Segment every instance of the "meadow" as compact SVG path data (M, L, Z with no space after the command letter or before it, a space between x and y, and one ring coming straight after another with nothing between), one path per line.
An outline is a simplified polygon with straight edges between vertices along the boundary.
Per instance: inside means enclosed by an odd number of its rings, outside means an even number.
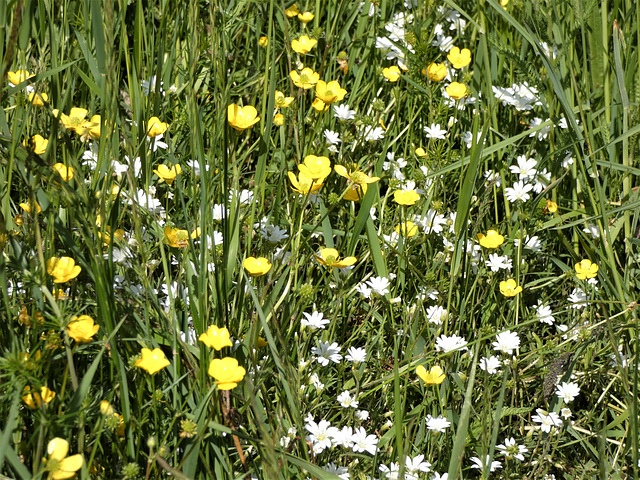
M0 5L0 100L0 286L0 371L0 478L23 479L464 479L640 479L638 316L640 244L638 165L640 122L640 3L627 0L374 0L253 0L1 0Z

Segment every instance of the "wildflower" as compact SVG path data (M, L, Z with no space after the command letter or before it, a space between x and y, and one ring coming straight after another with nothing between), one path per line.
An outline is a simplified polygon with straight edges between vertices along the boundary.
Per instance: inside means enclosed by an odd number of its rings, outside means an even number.
M483 357L480 359L479 364L480 368L490 374L494 374L497 373L498 369L501 365L501 361L495 356L488 357L490 358Z
M509 297L513 297L522 291L522 287L517 285L515 279L509 279L506 281L500 281L500 291L504 296Z
M227 108L228 123L239 133L255 125L260 119L257 115L257 111L254 107L250 105L242 107L236 104L230 104Z
M408 206L413 205L419 200L420 196L414 189L403 189L394 191L394 201L399 204Z
M520 347L520 340L518 334L507 330L498 334L495 341L491 344L494 346L494 350L510 355L517 349Z
M158 168L152 171L160 178L160 180L166 183L171 186L176 179L177 175L181 173L181 165L177 164L170 167L161 163Z
M372 291L379 295L385 295L389 293L389 289L390 283L389 279L384 277L372 277L365 283L370 287Z
M321 248L319 254L315 256L319 262L323 265L331 267L344 268L352 265L356 263L357 258L353 256L346 257L341 260L337 250L333 248Z
M284 125L284 123L285 119L283 115L279 113L278 113L274 115L273 120L273 124L278 127Z
M345 178L347 178L351 187L343 197L346 200L357 201L363 198L366 193L367 185L379 181L380 177L371 177L367 175L358 168L354 167L348 170L347 168L342 165L335 165L334 169L337 174Z
M154 374L161 370L170 364L161 348L155 348L153 351L147 348L142 348L141 354L141 358L135 362L135 366L144 369L150 374Z
M574 400L576 396L580 394L580 389L578 385L573 382L568 383L564 381L561 385L557 385L556 395L560 398L566 403L568 403Z
M385 68L383 69L382 74L389 82L393 83L398 81L401 73L399 68L396 66L390 66L392 67Z
M280 91L276 90L275 93L275 107L278 108L286 108L290 106L294 99L294 97L286 97L284 93Z
M260 230L260 234L271 243L277 243L284 239L289 237L286 230L279 227L275 225L266 225Z
M343 408L357 408L359 403L359 402L354 399L356 398L351 396L348 390L344 390L339 396L338 394L337 400Z
M398 235L402 235L408 237L412 237L416 235L419 227L409 220L408 222L404 222L396 226L395 230Z
M157 137L157 136L165 133L168 128L168 124L159 120L159 118L154 116L149 119L147 126L147 136L151 138Z
M470 459L472 462L471 468L478 469L482 471L489 467L491 473L498 469L502 468L501 462L497 461L492 461L490 467L489 464L490 457L488 454L484 463L482 461L479 457L471 457Z
M425 157L427 154L423 147L417 147L415 151L416 156L421 157Z
M469 49L465 48L461 50L459 47L453 47L449 52L447 57L451 64L454 69L460 69L468 65L471 61L471 53Z
M334 106L334 116L340 121L345 121L354 119L356 114L356 110L350 110L349 105L343 104L338 106Z
M561 409L560 414L563 418L567 420L570 418L571 418L572 414L571 410L568 408L565 407Z
M78 276L81 270L80 266L75 264L74 258L68 257L52 257L47 262L47 273L54 277L54 283L65 283Z
M151 93L155 93L156 90L164 96L165 94L163 88L163 81L157 82L157 76L153 75L147 80L142 80L141 83L142 90L144 95L147 96Z
M83 456L79 454L67 456L69 449L69 444L67 440L57 437L48 442L47 448L48 458L45 460L46 464L46 469L49 473L47 479L53 480L69 479L76 475L76 472L81 469L84 461Z
M200 229L198 228L194 230L190 235L187 230L175 228L168 226L164 228L164 233L163 242L168 245L175 248L183 248L188 246L190 237L192 239L197 238L200 234Z
M32 409L40 408L43 402L46 405L50 403L55 397L56 393L45 386L41 387L39 392L33 387L24 386L23 394L22 399L26 406Z
M294 51L299 54L306 54L310 52L312 48L316 46L318 40L311 39L306 35L302 35L299 39L295 39L291 41L291 46Z
M489 255L489 260L485 261L485 263L493 272L497 272L502 269L511 270L512 266L512 260L505 256L500 256L494 253Z
M346 90L341 87L338 81L331 81L326 84L323 80L319 80L316 85L316 98L321 100L324 104L328 105L335 102L343 100L347 92Z
M246 371L242 366L239 366L238 362L235 358L229 357L224 357L226 358L212 360L209 365L208 374L216 380L218 390L230 390L236 387L238 383L244 378Z
M526 236L523 248L536 252L541 251L542 247L542 243L537 236L530 237ZM514 245L518 248L520 245L520 239L514 239Z
M493 230L488 230L486 235L478 232L476 239L477 238L481 246L485 248L493 249L497 248L504 243L504 236L500 235L497 231Z
M442 383L446 377L441 367L437 366L433 366L428 373L426 369L423 365L419 365L416 369L416 373L420 379L422 379L425 384L429 385Z
M427 307L426 316L429 322L438 325L442 325L444 321L448 320L448 314L447 310L443 307L439 306L432 306L428 308Z
M436 139L445 139L446 137L447 130L442 129L439 124L432 123L430 127L423 127L426 134L427 138Z
M68 335L78 343L87 343L92 341L93 337L99 330L99 325L94 325L94 321L89 315L80 315L82 316L73 317L67 327Z
M52 110L53 115L58 118L58 114L60 114L59 118L65 129L74 131L79 134L82 135L87 132L84 126L86 114L88 114L88 110L82 108L74 107L70 111L69 115L62 114L56 109Z
M464 84L456 82L451 82L445 89L446 93L454 100L459 100L467 95L467 86Z
M329 362L340 363L343 355L339 354L341 348L336 342L332 343L320 341L317 347L312 347L311 352L316 355L315 359L319 364L323 366L328 366Z
M301 320L301 326L308 327L313 330L320 329L324 329L326 325L330 323L330 320L323 317L323 314L314 310L311 314L303 312L304 319Z
M357 428L353 435L352 440L354 444L353 449L354 452L362 452L366 451L372 455L376 455L378 440L375 435L367 435L365 429L362 427Z
M232 347L233 345L230 339L230 334L227 328L220 328L214 325L208 327L207 332L200 335L199 340L207 346L216 350L217 351L221 350L224 347Z
M366 362L366 349L362 348L354 347L349 347L347 355L345 357L346 360L351 362L355 364L362 363Z
M552 311L550 307L541 303L539 300L536 308L535 316L540 322L545 323L552 326L555 320L553 316Z
M325 104L320 98L315 98L313 102L312 101L312 106L316 111L321 112L327 111L329 109L329 105Z
M576 277L581 280L595 278L599 269L599 266L588 259L584 259L575 264Z
M267 258L261 257L256 258L251 256L246 258L243 262L243 266L250 276L255 277L261 276L266 274L270 270L272 265Z
M534 179L537 173L536 167L537 163L535 159L531 158L527 159L525 155L517 156L517 165L511 165L509 168L512 173L519 175L519 179L525 181Z
M287 17L291 18L296 16L301 13L300 12L296 3L295 3L286 9L285 8L285 13Z
M269 41L268 37L264 36L261 36L259 39L258 44L260 47L264 47L263 48L268 46Z
M425 419L427 428L429 430L441 433L444 433L445 431L451 424L445 417L439 416L435 418L428 414Z
M35 77L35 74L31 74L28 70L23 69L19 69L15 71L9 71L7 74L8 79L12 87L16 86L30 78Z
M332 427L328 421L322 420L317 424L313 419L309 419L305 425L305 429L310 433L306 438L307 441L311 442L314 454L319 454L327 448L332 448L332 439L339 434L339 430L335 427Z
M300 88L307 90L312 88L318 83L319 79L319 73L315 72L310 68L305 68L298 74L294 69L290 73L290 77L295 85Z
M572 303L571 308L578 309L584 308L588 302L588 298L586 292L579 288L577 286L572 292L568 298L568 301Z
M314 180L319 180L320 184L331 172L331 164L328 157L311 155L307 155L304 159L302 164L298 164L299 171L307 177Z
M465 339L454 334L450 336L442 335L436 339L436 350L446 353L452 352L458 350L469 350L466 346L468 342Z
M542 431L546 433L550 433L552 428L561 426L562 422L559 417L557 413L553 412L548 413L543 410L539 408L535 410L537 414L531 417L532 421L536 422L541 424L540 427Z
M73 178L74 174L74 170L72 167L68 167L61 163L57 163L53 165L53 168L59 176L63 181L68 182Z
M429 80L435 82L439 82L443 80L447 75L447 66L443 63L440 64L436 63L431 63L426 70L426 75L428 76ZM425 72L423 69L423 73Z
M313 19L315 15L313 13L306 11L308 12L300 13L297 16L300 21L305 24L309 23Z
M313 193L315 193L323 186L323 182L316 181L300 172L297 178L293 172L288 172L288 176L292 186L293 190L303 195L307 195Z
M531 196L527 193L532 190L533 186L530 184L526 184L521 180L513 184L511 188L505 188L505 194L509 202L513 203L517 201L527 201Z
M46 151L49 140L44 138L41 135L37 134L28 139L23 141L23 145L28 148L32 150L36 155L43 155Z
M517 445L515 440L512 436L511 438L505 439L504 445L496 445L496 449L500 451L506 458L515 458L521 461L524 461L524 456L523 454L528 452L528 450L525 446L521 445Z

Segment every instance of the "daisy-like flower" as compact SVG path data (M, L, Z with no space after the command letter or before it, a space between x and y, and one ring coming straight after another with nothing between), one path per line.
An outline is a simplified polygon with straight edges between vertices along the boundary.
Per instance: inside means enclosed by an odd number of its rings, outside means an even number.
M575 264L576 277L581 280L595 278L599 269L599 266L588 259L584 259Z
M576 396L580 394L580 389L578 385L573 382L568 383L564 381L561 385L557 385L556 395L560 398L566 403L568 403L574 400Z
M572 292L568 298L568 301L571 303L570 308L581 309L585 307L588 302L588 298L586 292L579 288L577 286Z
M317 40L311 39L306 35L302 35L299 39L292 40L291 45L292 48L296 53L303 54L309 53L317 44Z
M530 237L527 235L524 242L523 248L530 250L534 252L540 252L542 249L542 243L537 236ZM520 239L514 239L514 244L516 247L520 246Z
M518 334L507 330L498 334L496 337L496 341L493 342L494 350L510 355L512 355L513 351L520 347L520 340Z
M298 74L294 69L290 73L290 77L295 85L300 88L307 90L312 88L318 83L319 79L319 73L315 72L310 68L305 68Z
M416 373L423 382L428 385L437 385L441 383L445 380L446 376L444 372L440 366L433 366L428 372L423 365L419 365L416 369Z
M351 396L348 390L344 390L340 395L338 395L337 399L340 404L343 408L357 408L359 403L359 402L354 399L356 398Z
M75 476L77 471L81 469L84 462L82 454L76 454L71 456L67 456L69 449L69 442L62 438L56 437L49 442L47 446L48 457L45 461L46 470L49 472L47 478L50 480L56 480L69 479Z
M454 100L459 100L467 96L467 85L457 82L452 82L444 89L449 97Z
M385 295L389 293L389 289L390 283L389 279L384 277L372 277L365 283L371 287L372 291L381 296Z
M510 203L513 203L517 201L527 201L530 197L529 193L534 187L530 184L526 184L521 180L514 183L512 187L505 188L505 195Z
M445 139L446 137L447 130L441 128L439 124L432 123L430 127L423 127L426 134L427 138L436 139Z
M540 429L546 433L550 433L552 428L561 426L562 422L557 413L553 412L548 413L543 410L538 408L536 411L537 414L531 417L532 421L540 424Z
M323 314L314 310L311 314L303 312L304 319L301 320L301 326L310 328L312 330L320 329L324 329L326 325L330 323L330 320L323 317Z
M352 438L353 444L353 452L369 452L372 456L376 454L377 450L378 438L374 435L368 435L363 427L359 427L354 433Z
M515 279L509 279L506 281L500 281L500 291L504 296L509 297L513 297L520 293L523 290L521 286L517 285Z
M351 110L348 104L343 104L333 107L334 111L334 116L340 121L345 121L354 119L356 114L356 110Z
M479 232L476 237L481 246L485 248L494 249L498 247L504 243L504 236L500 235L497 231L493 230L488 230L486 235Z
M494 253L489 255L489 259L485 263L493 272L497 272L502 269L511 270L512 268L512 260L505 256L500 256Z
M332 427L327 420L321 420L318 424L312 419L307 419L307 423L305 425L305 429L310 433L305 439L311 442L314 454L319 454L327 448L332 448L332 439L340 432L336 427Z
M333 463L329 461L322 469L337 476L343 480L349 480L349 475L347 467L337 466Z
M392 66L383 69L382 74L385 78L388 81L392 83L397 82L399 79L401 74L400 69L396 66Z
M346 257L340 260L340 256L337 250L333 248L321 248L319 254L320 255L315 255L316 259L323 265L331 267L344 268L352 265L357 262L357 258L352 256Z
M351 362L355 364L362 363L366 362L366 349L362 348L354 347L350 347L347 351L347 355L345 357L346 360Z
M441 352L447 353L458 350L469 350L466 346L468 342L465 339L454 334L450 336L442 335L436 339L436 350Z
M336 146L340 143L343 142L341 141L339 133L327 129L323 132L325 139L326 143L331 146Z
M412 476L417 479L423 473L427 473L430 471L431 465L430 463L424 460L425 456L422 453L412 458L406 455L405 464L406 474Z
M445 418L441 416L435 418L428 414L425 419L426 425L429 430L437 432L444 433L446 429L450 427L451 423Z
M326 83L320 79L316 85L316 98L321 100L325 105L328 105L335 102L343 100L348 91L341 87L338 81L331 81Z
M229 123L236 131L240 133L246 129L250 128L257 123L261 119L257 115L257 111L254 106L249 105L242 107L236 104L231 104L227 107L228 121Z
M340 352L341 348L336 342L332 343L319 341L318 346L312 348L311 352L316 355L315 359L320 365L325 366L329 365L330 362L339 363L342 359L342 355L338 352Z
M484 462L478 457L471 457L470 459L472 463L471 468L476 469L483 471L489 469L492 473L497 469L503 468L501 462L497 461L492 461L490 466L489 464L490 458L488 454Z
M383 138L385 133L385 130L381 127L370 127L365 130L365 141L371 142L379 140Z
M536 176L537 172L536 168L537 164L536 160L532 158L528 158L524 155L522 155L517 157L517 165L511 165L509 168L512 173L519 175L519 179L523 181L533 180Z
M492 375L497 373L501 365L501 361L495 356L488 357L490 358L482 357L479 362L479 365L481 369Z
M465 48L461 49L458 47L453 47L447 56L447 58L451 64L454 69L460 69L468 65L471 61L471 53L469 49Z
M500 451L506 458L514 458L524 462L524 456L523 454L528 452L528 449L522 445L518 445L513 437L505 439L504 444L496 445L496 449Z
M447 321L448 315L447 309L441 306L429 306L426 311L426 317L430 323L438 325L442 325L444 321Z
M542 304L540 300L539 301L535 308L535 316L540 322L545 323L552 326L555 320L550 306Z
M439 82L443 80L447 75L447 66L443 63L440 64L436 63L431 63L426 70L422 70L424 75L428 76L429 80L435 82Z

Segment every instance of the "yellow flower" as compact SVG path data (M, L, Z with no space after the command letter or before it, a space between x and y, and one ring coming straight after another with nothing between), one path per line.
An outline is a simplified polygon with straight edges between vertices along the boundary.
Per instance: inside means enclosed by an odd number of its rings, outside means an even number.
M377 182L380 178L378 177L370 177L356 167L351 167L349 170L345 167L341 165L335 165L334 170L337 174L348 179L349 183L349 188L342 198L348 201L358 201L362 199L366 193L368 184Z
M326 266L340 268L344 268L352 265L357 262L357 258L352 256L346 257L341 260L337 250L333 248L320 248L320 255L315 255L317 259L321 264Z
M303 13L299 13L297 16L299 20L305 24L306 24L312 20L313 20L314 16L314 14L308 11Z
M509 2L509 0L500 0L500 4L503 8L504 9L506 10L507 8L507 6Z
M207 333L200 334L199 340L205 344L205 345L218 351L226 346L231 347L234 346L230 339L230 334L227 328L219 328L214 325L208 328Z
M157 169L152 171L160 178L160 181L163 181L169 185L171 185L176 180L177 175L181 173L181 167L179 164L169 167L163 164L160 164Z
M79 343L86 343L92 341L94 336L99 330L99 325L94 325L94 321L89 315L81 315L81 316L72 318L67 327L67 331L69 336Z
M588 259L584 259L575 264L576 277L581 280L595 278L599 269L599 266Z
M393 83L398 81L401 73L399 68L396 66L392 66L387 68L383 68L382 74L388 81Z
M406 189L404 190L398 190L394 192L394 201L399 204L408 206L413 205L419 200L420 196L415 190L411 189Z
M9 82L15 86L36 75L32 74L27 70L23 69L19 69L14 72L10 70L7 75Z
M63 125L65 129L71 130L81 135L87 132L86 131L84 126L85 122L85 118L88 113L88 110L81 108L77 107L73 107L68 116L60 112L60 120ZM59 112L56 108L51 112L57 117Z
M447 75L447 66L443 63L440 64L436 63L432 63L426 68L426 73L429 79L434 82L439 82L443 80Z
M290 77L295 85L306 90L311 88L318 83L319 79L319 73L315 72L310 68L304 68L299 75L294 69L290 73Z
M135 366L144 369L150 374L154 374L161 370L170 364L161 348L156 348L152 351L147 348L142 348L141 355L143 356L135 362Z
M289 8L285 9L285 13L287 17L291 18L297 16L300 12L296 3L293 3Z
M39 392L33 387L25 386L23 390L24 396L23 394L22 399L26 406L32 409L40 408L43 402L45 405L50 403L55 397L56 393L45 386L41 387Z
M96 139L100 138L101 124L101 115L93 115L90 120L83 125L86 130L85 134L88 132L90 136Z
M100 411L102 415L107 416L112 416L115 412L109 401L103 399L100 403Z
M45 102L48 102L49 98L47 94L43 92L43 93L30 92L28 96L28 99L33 105L38 106L44 106Z
M274 114L273 123L274 125L280 127L278 126L282 126L284 123L285 119L283 115L279 113L278 112L275 116Z
M31 204L29 203L23 202L18 205L27 213L31 213L33 208ZM42 212L42 208L40 206L36 201L35 203L35 209L37 213L41 213Z
M292 185L292 189L302 195L306 195L317 192L324 184L320 181L315 181L300 172L297 178L293 172L288 172L288 176L290 181Z
M447 56L448 59L451 63L453 68L460 69L468 65L471 61L471 54L470 50L465 48L461 50L459 47L453 47Z
M312 106L315 110L319 112L326 111L329 109L329 105L325 104L321 99L317 98L315 98L312 104Z
M312 48L316 46L318 40L311 39L306 35L302 35L299 39L295 39L291 41L291 46L294 51L299 54L305 54L309 52Z
M481 246L486 248L493 249L498 247L504 243L504 236L500 235L497 231L493 230L488 230L486 235L479 233L477 234L477 238Z
M522 291L522 287L517 285L515 279L508 279L510 280L500 282L500 291L504 296L509 297L513 297Z
M68 257L53 257L47 260L47 273L54 277L54 283L65 283L78 276L81 271L81 267L75 264L74 258Z
M445 90L450 97L455 100L459 100L467 95L467 86L464 84L456 82L452 82L450 85L445 88Z
M67 182L71 180L72 179L74 174L74 170L72 167L68 167L61 163L57 163L53 165L53 169L57 172L62 179L63 180Z
M268 37L264 36L261 36L258 43L260 47L266 47L268 44Z
M222 359L215 359L211 361L208 371L208 374L215 379L219 390L230 390L236 387L238 383L244 378L246 371L243 367L240 366L235 358L226 357Z
M410 221L401 223L395 227L395 230L398 235L402 235L408 237L412 237L416 235L418 230L418 226L413 224L414 223Z
M347 94L347 91L341 87L338 81L331 81L327 83L319 79L316 86L316 98L320 99L323 102L328 105L335 102L343 100L345 95Z
M159 118L154 116L149 119L148 123L146 128L147 134L151 139L161 134L164 134L168 128L168 124L159 120Z
M257 115L257 111L254 107L250 105L242 107L236 104L230 104L227 109L229 123L236 131L241 132L246 129L250 128L257 123L261 119Z
M557 203L554 202L548 199L546 205L543 209L543 213L553 213L557 212L558 207Z
M37 134L28 139L23 141L23 145L28 148L32 149L35 154L40 155L44 154L47 148L49 140L44 138L41 135Z
M304 159L302 164L298 164L298 168L301 174L308 178L322 182L331 172L331 165L328 157L311 155L307 155Z
M432 385L436 385L442 383L446 377L441 367L437 366L432 367L428 373L423 365L421 365L416 368L416 372L420 379L422 379L425 384Z
M187 230L175 228L168 226L164 228L164 235L163 242L168 245L175 248L183 248L189 245L189 238L194 239L200 236L200 230L201 229L197 228L189 234Z
M415 151L416 156L421 157L423 157L427 155L426 151L421 147L417 147Z
M78 454L67 457L69 446L68 440L57 437L49 442L47 447L48 459L46 459L46 469L49 473L47 478L50 480L60 480L69 479L75 476L77 471L81 469L84 461L82 455Z
M264 275L271 269L272 265L269 260L263 257L247 257L243 262L243 266L251 276L256 277Z
M290 106L294 99L294 97L286 97L284 93L280 91L276 90L275 93L275 107L278 108L286 108Z

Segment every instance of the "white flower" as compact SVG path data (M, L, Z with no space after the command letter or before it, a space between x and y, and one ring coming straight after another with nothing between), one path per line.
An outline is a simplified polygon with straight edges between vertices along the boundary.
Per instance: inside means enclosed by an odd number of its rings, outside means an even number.
M567 151L565 156L561 164L562 168L567 168L574 163L573 156L572 158L572 153L569 151Z
M496 186L499 187L501 186L501 177L499 173L497 172L494 173L493 170L487 170L483 175L486 179L487 183L495 183Z
M412 458L406 455L405 463L406 473L412 475L417 479L421 471L423 473L428 473L430 470L431 464L424 460L424 454L420 454Z
M343 104L339 105L334 105L333 110L334 108L334 116L340 121L345 121L354 119L356 114L356 110L350 110L349 104Z
M490 374L497 374L498 369L501 365L501 361L495 356L488 357L490 358L483 357L480 359L479 364L480 368Z
M534 137L537 135L538 140L541 141L546 139L551 129L551 125L547 125L536 132L531 133L528 137ZM530 128L534 128L537 127L543 123L543 120L537 117L530 121ZM549 119L545 120L548 121Z
M527 82L520 84L513 84L511 88L492 87L495 97L505 105L510 105L515 107L518 111L528 110L532 110L534 106L541 106L542 104L537 97L538 91L533 87L528 86Z
M430 480L448 480L448 473L445 473L441 474L437 472L434 472L431 477Z
M305 438L312 443L314 454L319 454L326 448L332 448L332 438L337 435L339 431L336 427L332 427L328 421L322 420L317 424L311 419L307 419L307 423L305 424L305 428L310 434Z
M576 396L580 394L580 389L578 385L573 382L568 383L564 381L561 385L557 385L556 395L560 398L566 403L568 403L574 400Z
M365 421L369 419L369 412L366 410L357 410L355 414L356 418L361 421Z
M389 289L390 283L389 279L384 277L372 277L365 283L370 287L372 291L381 296L385 295L389 293Z
M157 84L157 77L154 75L149 78L149 80L142 80L141 83L142 90L145 96L147 96L151 93L156 93L156 88L158 93L161 93L164 97L165 93L162 87L164 83L161 81Z
M512 173L519 175L519 179L524 181L531 180L536 176L537 172L536 168L537 164L536 160L532 158L527 159L526 155L521 155L517 157L517 165L511 165L509 168Z
M512 355L513 351L519 348L520 344L520 340L518 335L514 332L508 330L498 334L496 337L496 341L492 343L494 350L502 352L509 355Z
M530 184L526 184L522 181L518 181L510 188L505 188L505 195L508 201L512 203L518 201L525 201L529 200L530 196L528 192L532 190L533 186Z
M385 131L382 127L368 127L365 131L365 140L369 142L376 141L381 139L384 137Z
M540 427L543 432L547 433L551 432L552 427L558 427L562 425L562 422L559 417L557 413L551 411L548 415L543 409L536 409L537 415L532 415L532 421L536 422L541 424Z
M136 194L131 198L131 202L134 203L140 207L146 209L150 213L158 215L164 217L165 211L160 201L154 198L152 194L146 192L142 189L138 189Z
M286 230L281 228L278 226L269 224L264 226L260 231L260 234L271 243L277 243L289 237L289 236Z
M470 468L479 469L482 471L489 467L490 456L487 454L484 464L479 457L471 457L470 459L473 464ZM503 468L501 462L497 461L491 461L490 472L494 472L497 469Z
M444 321L448 320L448 314L447 310L443 307L439 306L432 306L427 308L426 315L429 322L438 325L442 325Z
M319 391L323 390L325 386L324 383L321 382L317 373L313 373L310 377L309 379L310 383L311 384Z
M362 348L354 347L350 347L347 351L347 355L345 357L346 360L355 363L364 363L366 360L366 349Z
M222 221L225 216L226 218L229 214L229 211L224 205L220 204L214 204L212 210L212 217L214 221Z
M369 299L371 295L372 291L372 290L367 284L363 283L358 283L360 284L356 285L355 290L359 292L361 296L367 299Z
M515 458L521 461L524 461L524 456L523 454L528 452L528 450L525 446L521 445L517 445L515 440L512 436L511 438L505 439L504 445L496 445L496 449L500 451L506 458Z
M551 59L556 59L558 55L558 49L556 45L554 44L551 49L547 43L548 42L540 42L538 45L544 55ZM538 55L538 51L535 51L536 55Z
M304 319L301 320L301 326L308 327L312 330L320 329L324 329L326 325L330 323L330 320L323 318L323 314L321 312L313 311L311 314L303 312Z
M343 408L357 408L359 403L359 402L354 399L356 398L351 396L348 390L344 390L340 395L338 395L337 399L340 404Z
M326 129L324 132L324 136L327 144L330 145L337 145L342 141L340 138L339 133Z
M570 308L581 309L585 307L588 301L587 294L583 290L576 286L568 298L568 301L571 302Z
M545 323L549 325L553 324L555 320L551 308L547 305L543 305L539 299L536 309L535 318L537 318L540 322Z
M378 438L374 435L367 435L365 430L363 427L359 427L354 433L352 439L354 444L353 449L354 452L362 452L366 451L372 455L376 454L377 450Z
M322 365L327 366L330 361L336 363L340 363L343 356L339 354L341 347L339 347L337 343L333 343L325 342L320 341L318 346L312 348L312 352L316 357L316 361Z
M600 237L600 232L597 226L591 224L587 224L585 228L584 227L582 231L590 235L591 235L591 237L595 239Z
M349 480L350 478L347 467L336 466L333 462L328 462L322 469L326 471L335 475L344 480Z
M448 353L457 350L469 350L466 346L468 342L465 339L454 334L455 335L450 336L442 335L436 339L436 350L441 352Z
M344 426L334 438L334 442L336 446L340 445L350 450L353 446L353 431L352 427Z
M441 128L439 124L432 123L430 127L423 127L426 134L427 138L438 139L445 139L446 137L447 130Z
M472 148L473 140L473 135L471 131L468 131L463 134L463 141L468 149ZM481 138L482 132L477 132L476 142L479 142L480 138ZM483 143L487 141L485 139Z
M419 226L425 233L434 233L438 234L443 232L444 227L447 226L447 220L444 216L439 214L433 209L429 209L425 215L423 216L416 215L414 219L415 224Z
M425 419L428 430L431 430L437 432L444 433L445 431L451 424L447 419L441 416L434 418L430 415L427 415Z
M379 466L380 471L385 474L385 478L389 480L399 480L399 464L396 462L392 462L388 468L385 464Z
M542 247L542 243L537 236L529 237L528 234L525 238L525 240L523 248L536 252L541 251ZM514 244L517 248L520 244L520 239L514 239Z
M485 261L485 263L493 272L497 272L502 269L511 270L512 268L512 260L505 256L501 256L495 253L489 255L489 260Z
M565 407L561 409L560 415L565 419L569 419L572 415L572 413L570 409L566 407Z

